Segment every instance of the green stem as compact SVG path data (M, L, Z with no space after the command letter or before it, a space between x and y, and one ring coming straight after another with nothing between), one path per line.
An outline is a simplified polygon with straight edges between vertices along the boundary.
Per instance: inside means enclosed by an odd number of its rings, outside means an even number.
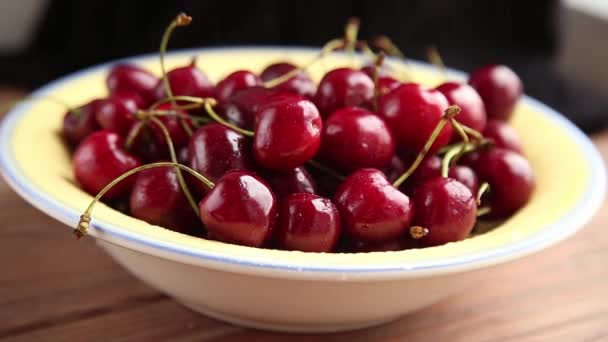
M253 137L254 136L254 132L247 130L243 129L228 122L222 118L214 111L213 107L214 101L206 101L204 105L205 109L210 117L217 122L229 128L244 135L249 137Z
M481 204L481 199L484 194L489 191L490 191L490 187L488 182L483 182L479 188L476 197L476 202L478 206Z
M460 108L457 106L449 106L446 110L444 115L435 128L432 132L430 136L412 164L405 173L400 176L393 184L394 188L399 188L403 183L416 169L420 164L430 149L444 127L448 121L460 112Z
M476 216L479 217L489 214L491 212L491 208L488 206L484 207L481 207L477 209L477 213Z
M81 216L80 220L74 232L78 239L79 238L87 234L87 232L91 218L92 211L95 205L103 196L106 192L119 183L130 176L144 170L160 167L177 167L189 173L202 182L211 190L215 185L215 184L194 170L184 165L172 162L158 162L156 163L146 164L132 169L117 177L104 187L95 197Z
M461 127L464 132L468 135L472 136L474 139L479 140L483 140L484 138L482 133L476 130L465 125L460 124Z
M450 150L447 151L442 160L441 171L441 176L445 178L447 178L449 173L449 168L455 156L456 156L461 152L462 148L460 146L456 146Z

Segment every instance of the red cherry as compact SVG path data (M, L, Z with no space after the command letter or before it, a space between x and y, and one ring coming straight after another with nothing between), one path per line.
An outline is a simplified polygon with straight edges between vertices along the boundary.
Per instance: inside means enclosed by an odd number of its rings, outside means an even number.
M367 167L376 168L382 168L388 165L395 152L395 147L392 135L382 119L367 110L355 107L348 107L339 110L330 115L324 124L320 154L324 160L343 171L348 172Z
M124 141L117 133L105 130L93 133L80 143L73 156L73 162L75 178L85 191L93 195L95 195L114 179L126 172L141 165L139 159L124 150ZM118 198L129 193L135 180L131 177L118 184L105 194L105 199L110 200Z
M335 196L335 202L342 218L344 232L351 238L358 241L373 242L384 242L403 236L409 228L414 216L414 208L408 197L390 184L381 171L374 169L360 169L346 178L339 187Z
M388 78L392 78L393 74L394 74L394 70L386 64L382 64L378 71L378 76L381 78L385 77ZM361 71L368 75L373 81L375 70L375 66L374 64L370 64L361 68Z
M145 221L151 224L156 225L187 234L193 232L195 228L201 225L200 221L190 206L186 198L179 185L175 169L171 167L163 167L145 170L138 174L132 189L130 199L130 211L132 216Z
M372 80L368 75L361 71L348 68L339 68L331 71L324 75L321 81L314 99L315 103L324 117L329 115L341 108L353 106L360 106L368 104L373 98L374 94L374 84Z
M448 174L448 178L454 179L458 181L467 187L471 191L473 195L477 195L479 187L479 182L477 176L471 167L463 165L454 165L449 167Z
M250 71L246 70L239 70L232 73L227 76L216 85L215 92L216 97L219 102L225 101L233 94L237 91L251 87L258 86L262 86L262 81L257 75Z
M525 205L531 197L535 186L535 182L532 168L528 161L521 155L513 151L501 148L494 148L480 152L474 166L475 171L478 175L480 180L488 182L490 186L490 191L488 195L491 209L491 215L495 217L504 217L513 213Z
M166 116L165 115L157 117L168 131L175 149L179 149L187 145L190 139L190 138L183 125L180 121L180 117L171 115L172 116ZM157 144L167 149L167 141L160 127L152 121L148 124L151 128ZM157 107L158 110L171 111L173 107L171 103L165 103ZM182 116L181 120L189 127L193 130L194 126L191 119ZM184 116L188 115L185 111L176 111L176 113Z
M138 66L129 64L117 64L111 68L106 80L107 87L111 94L128 91L134 92L142 98L144 102L143 106L146 107L155 100L155 89L159 79L154 75L148 71Z
M260 109L256 116L255 132L253 146L254 156L257 162L266 168L273 170L290 170L303 164L312 158L319 150L321 139L322 122L319 112L313 103L300 96L293 95L282 101L273 101Z
M165 143L158 143L150 125L147 125L139 121L133 124L127 136L128 137L132 136L137 130L137 134L133 139L128 149L132 153L146 163L169 159L169 152Z
M437 87L436 89L445 95L450 105L458 105L462 111L455 118L456 120L464 125L480 132L485 128L487 119L484 104L481 98L475 89L469 85L455 82L446 82Z
M297 94L308 98L312 98L316 91L316 85L308 75L303 70L295 76L271 88L279 91ZM267 82L277 78L297 68L295 65L285 62L278 62L280 63L271 64L263 70L260 76L263 81Z
M402 85L404 84L401 82L391 77L387 76L383 76L378 78L378 88L379 96L381 97L389 93L393 90Z
M409 194L419 185L430 179L437 177L441 175L441 171L442 161L437 155L427 155L421 162L420 164L408 179L407 179L402 188L406 189ZM413 162L415 158L411 158L411 160L408 160L405 164L409 167Z
M399 178L407 169L403 161L395 154L391 159L389 165L382 170L389 182L393 182Z
M261 106L265 105L270 98L277 95L277 91L257 86L246 88L235 92L225 101L220 104L222 114L229 122L241 128L250 130L254 128L255 114Z
M378 113L385 121L391 130L396 141L397 147L405 151L416 152L420 151L443 116L445 111L448 107L448 102L444 95L433 89L426 89L417 84L408 83L400 86L381 98L379 105ZM429 152L432 153L444 146L450 141L452 130L451 125L445 125L432 146Z
M281 207L279 213L277 237L277 241L280 248L290 250L297 250L307 252L329 252L333 250L337 243L340 232L340 217L337 209L329 199L308 193L296 193L287 197Z
M260 247L271 238L276 219L276 200L270 189L261 181L250 173L235 171L222 176L215 185L199 203L201 219L209 233L218 240L253 247Z
M474 71L471 75L468 83L475 88L483 100L488 117L500 120L508 120L511 116L516 105L523 92L523 85L519 77L509 67L502 65L487 65Z
M102 103L102 99L95 99L80 107L75 111L69 111L65 114L62 126L62 134L65 140L72 146L76 146L89 135L100 129L100 127L96 119L96 113L100 104Z
M469 235L475 224L477 211L476 201L475 197L465 185L454 179L441 177L435 177L421 184L415 191L413 197L414 207L416 211L415 224L429 230L428 234L419 240L422 245L429 246L436 246L465 239Z
M213 86L207 77L202 71L198 69L194 63L191 63L190 65L179 67L168 72L166 76L168 79L172 92L174 96L192 96L204 98L213 96L214 92ZM155 93L155 98L158 100L167 97L162 78L156 86Z
M107 98L102 100L97 107L96 118L97 122L102 128L116 132L122 136L124 136L128 133L135 121L134 113L138 110L138 98L136 94L132 93L126 93L122 92L111 95Z
M251 153L251 144L250 140L241 134L220 124L212 123L201 127L194 132L189 143L189 147L190 167L203 175L213 181L220 179L223 175L232 170L252 170L253 168Z
M309 193L313 194L316 193L316 186L313 178L304 167L298 167L291 170L283 172L266 172L264 179L267 181L276 197L281 199L295 193Z
M521 138L515 129L507 123L502 121L496 120L489 120L483 132L484 137L485 137L493 142L495 147L505 148L521 154L523 150Z

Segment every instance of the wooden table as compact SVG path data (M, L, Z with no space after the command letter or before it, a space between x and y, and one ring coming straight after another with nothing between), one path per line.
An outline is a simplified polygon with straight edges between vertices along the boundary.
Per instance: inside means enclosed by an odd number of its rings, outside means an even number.
M65 227L31 207L0 181L0 258L2 265L0 276L0 339L19 341L51 340L56 341L134 340L138 341L177 340L215 341L256 339L267 341L311 341L311 335L292 335L250 330L219 322L191 312L164 295L141 283L116 264L89 239L77 242ZM608 341L608 201L587 228L572 238L550 249L523 259L476 273L477 283L467 291L390 324L366 330L346 333L314 336L320 339L362 341L380 340L443 341ZM608 131L593 138L608 161Z

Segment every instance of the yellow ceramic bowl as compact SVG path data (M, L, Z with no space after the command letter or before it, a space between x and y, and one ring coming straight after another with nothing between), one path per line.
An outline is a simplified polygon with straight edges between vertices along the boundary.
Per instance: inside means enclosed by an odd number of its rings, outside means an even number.
M221 243L183 235L132 218L101 204L94 209L91 233L113 257L140 278L196 310L221 319L256 327L294 331L330 331L350 329L380 323L434 302L466 285L466 272L528 254L546 247L574 233L587 222L603 200L606 179L603 164L598 153L586 136L559 114L533 99L524 98L517 108L512 123L522 136L525 152L533 167L537 182L536 192L528 205L491 232L462 241L437 247L413 250L359 254L317 254L259 249ZM35 98L49 96L76 105L106 94L105 79L110 63L84 70L56 81L35 92L31 101L21 104L7 115L2 124L0 165L7 182L29 202L51 216L73 227L92 197L75 186L69 154L58 136L65 108ZM167 59L169 68L188 63L193 56L198 56L198 64L214 81L239 68L259 71L272 62L286 59L303 65L318 52L312 49L258 48L223 48L183 51L170 54ZM414 62L409 70L397 61L390 60L394 67L408 72L413 80L433 87L443 81L443 76L427 65ZM317 81L325 70L344 65L359 65L363 62L357 57L335 54L317 65L310 71ZM158 56L150 55L127 59L159 74ZM464 78L463 74L452 72L449 77Z

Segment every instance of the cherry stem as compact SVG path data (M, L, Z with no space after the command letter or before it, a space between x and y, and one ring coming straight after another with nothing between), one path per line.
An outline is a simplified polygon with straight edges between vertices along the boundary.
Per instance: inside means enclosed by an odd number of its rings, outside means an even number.
M341 181L345 179L345 176L341 174L327 166L315 160L311 159L307 163L313 167L321 171L326 173L331 176Z
M447 80L448 76L447 70L444 63L438 50L435 46L430 46L427 50L427 57L430 63L436 66Z
M483 140L484 138L482 133L474 129L460 123L458 123L459 125L466 134L471 136L475 139L478 140Z
M357 41L358 31L359 33L360 22L359 18L352 17L347 20L347 24L345 25L344 36L344 50L352 55L354 54Z
M412 238L416 240L420 239L427 235L428 235L429 231L428 229L421 226L413 226L409 228L409 233Z
M460 146L455 146L451 148L451 149L447 151L442 160L441 171L441 175L443 178L447 178L449 173L449 168L453 160L455 160L455 157L461 153L463 149L462 148L467 146L463 144L463 147Z
M373 98L374 111L377 111L379 104L380 90L378 84L380 70L383 64L385 57L385 56L384 52L380 52L378 55L374 64L373 74L374 88L374 100Z
M361 51L374 61L376 59L376 55L370 47L366 41L357 41L356 44L356 48Z
M479 206L481 203L481 199L484 194L489 191L490 191L490 186L488 182L483 182L480 186L477 193L476 200L476 204Z
M387 36L382 35L375 38L372 42L372 44L385 52L390 56L394 56L401 59L407 70L406 72L402 74L400 78L407 80L411 80L410 74L412 69L407 58L404 54L394 42Z
M210 117L217 122L229 128L246 136L250 137L254 137L254 132L239 127L228 122L222 118L214 111L213 107L216 103L216 101L212 99L208 99L204 104L204 107Z
M184 165L172 162L158 162L143 165L132 169L124 173L113 180L102 189L95 197L81 216L74 232L77 238L81 238L82 236L87 235L87 231L91 220L91 214L95 205L103 196L108 191L113 187L128 177L141 171L159 167L176 167L189 173L206 185L211 190L215 185L214 183L194 170Z
M182 95L178 96L172 96L161 99L152 104L148 109L155 109L161 105L169 102L180 101L185 102L189 102L192 104L188 105L174 107L174 109L179 110L192 109L197 108L202 106L206 100L205 98L196 97L192 96L185 96Z
M197 216L200 217L200 212L196 202L193 197L193 196L188 187L181 171L177 166L175 169L177 179L181 189ZM154 117L150 117L149 120L160 128L165 138L168 148L170 154L170 158L172 162L177 164L178 162L174 146L168 130L164 124L158 118Z
M453 105L448 107L445 111L444 115L438 123L420 152L418 154L416 158L412 164L393 184L394 188L399 188L403 183L416 169L420 164L426 155L441 132L443 128L449 120L460 113L460 109L457 105Z
M192 22L192 18L184 13L179 13L176 17L169 25L166 29L162 37L160 47L160 62L162 74L162 79L163 85L165 89L166 95L170 98L172 98L171 102L174 107L178 106L177 105L176 101L177 100L173 99L173 94L170 83L168 79L165 64L164 58L166 53L167 46L172 33L177 27L186 26ZM193 133L189 126L185 123L183 119L179 119L180 123L190 137Z
M491 212L491 208L488 206L484 206L486 207L481 207L477 209L477 213L476 216L479 217L489 214Z
M345 43L343 39L333 39L324 45L322 49L319 54L306 64L302 67L296 68L276 78L270 80L264 83L264 87L268 88L272 88L287 81L301 72L305 71L317 62L324 58L330 53L340 48L344 47Z

